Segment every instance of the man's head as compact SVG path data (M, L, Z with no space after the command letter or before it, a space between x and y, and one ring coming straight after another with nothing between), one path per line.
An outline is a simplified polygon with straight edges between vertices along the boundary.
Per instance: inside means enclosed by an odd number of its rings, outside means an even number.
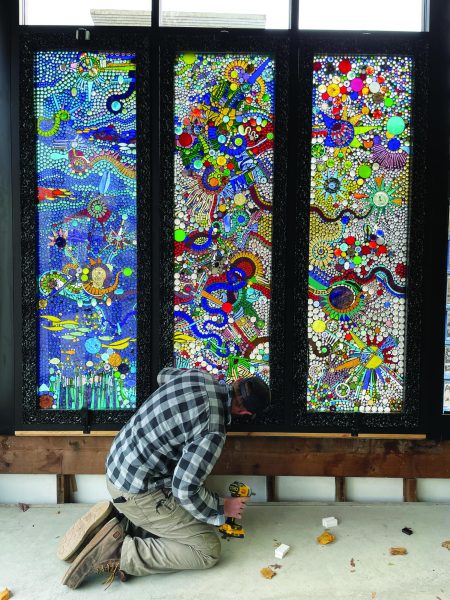
M235 416L255 415L264 411L270 405L270 388L260 377L250 377L236 380L232 385L233 394L232 399L231 414Z

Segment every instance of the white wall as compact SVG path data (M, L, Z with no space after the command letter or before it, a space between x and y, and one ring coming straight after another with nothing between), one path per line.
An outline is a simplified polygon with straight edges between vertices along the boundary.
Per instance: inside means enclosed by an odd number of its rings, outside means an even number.
M417 497L419 501L450 502L450 479L417 479Z
M104 476L98 475L76 475L76 484L77 490L74 494L74 502L81 503L91 503L110 498L109 494L106 487L106 480Z
M30 475L8 474L0 474L0 503L23 503L27 504L56 503L57 497L56 476L50 475Z
M279 501L334 501L335 495L335 481L333 477L309 477L301 476L297 477L291 476L276 477L275 486L275 492L276 496Z
M346 479L346 496L348 501L363 502L381 502L385 501L392 502L403 502L403 480L400 478L360 478L350 477Z
M20 475L0 474L0 503L56 504L56 477L52 475ZM334 501L334 477L276 477L275 482L275 492L279 501ZM403 480L398 478L356 478L348 477L346 481L347 500L358 502L403 502ZM92 503L109 498L106 488L104 475L76 475L77 490L74 495L74 501L81 503ZM254 501L263 502L267 500L266 487L266 478L262 476L237 476L213 476L208 479L207 485L213 491L222 495L226 494L230 483L236 480L241 481L249 485L255 493ZM450 503L450 479L417 479L417 496L419 501Z

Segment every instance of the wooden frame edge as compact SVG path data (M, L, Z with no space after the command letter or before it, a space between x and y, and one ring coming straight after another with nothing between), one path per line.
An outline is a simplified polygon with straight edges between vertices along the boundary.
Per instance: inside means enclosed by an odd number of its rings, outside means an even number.
M349 439L353 438L364 439L386 439L421 440L426 439L426 434L361 434L353 435L349 433L317 433L313 432L303 433L265 432L228 432L227 435L231 437L280 437L303 438L344 438ZM15 431L15 435L21 437L40 437L44 436L55 437L71 437L75 436L88 437L114 437L119 431L103 431L95 430L88 434L83 433L83 431L23 431Z

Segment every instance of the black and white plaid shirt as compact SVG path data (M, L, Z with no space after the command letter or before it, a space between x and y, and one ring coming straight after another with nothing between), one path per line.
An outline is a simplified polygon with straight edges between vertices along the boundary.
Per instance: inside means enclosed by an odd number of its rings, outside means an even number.
M139 493L161 488L171 488L173 495L186 510L199 520L216 525L225 523L223 500L202 485L220 456L226 437L225 424L229 422L229 386L222 385L207 372L195 369L164 368L158 375L158 388L141 406L115 438L106 461L107 476L113 485L126 492Z

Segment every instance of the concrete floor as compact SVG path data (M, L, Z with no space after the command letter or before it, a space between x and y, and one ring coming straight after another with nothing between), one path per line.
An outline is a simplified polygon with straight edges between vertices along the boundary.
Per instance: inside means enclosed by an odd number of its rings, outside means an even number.
M81 504L34 506L24 513L17 506L0 505L0 591L7 587L12 591L14 600L46 600L104 598L124 600L311 600L319 598L325 600L450 600L450 551L440 546L443 540L450 540L450 505L422 503L413 504L365 505L352 503L328 504L293 503L255 504L248 507L243 521L248 534L244 540L223 541L223 555L219 564L211 570L134 578L125 583L116 582L104 592L100 576L86 580L78 590L70 590L59 583L68 566L56 558L55 551L60 536L89 506ZM337 536L336 542L327 546L317 545L316 538L323 530L321 522L323 516L337 516L340 525L330 530ZM291 549L284 559L274 559L274 546L277 541L290 545ZM272 581L260 576L260 568L274 564L281 565ZM405 546L408 550L408 556L390 556L390 546ZM415 533L408 537L401 530L405 526L411 527Z

